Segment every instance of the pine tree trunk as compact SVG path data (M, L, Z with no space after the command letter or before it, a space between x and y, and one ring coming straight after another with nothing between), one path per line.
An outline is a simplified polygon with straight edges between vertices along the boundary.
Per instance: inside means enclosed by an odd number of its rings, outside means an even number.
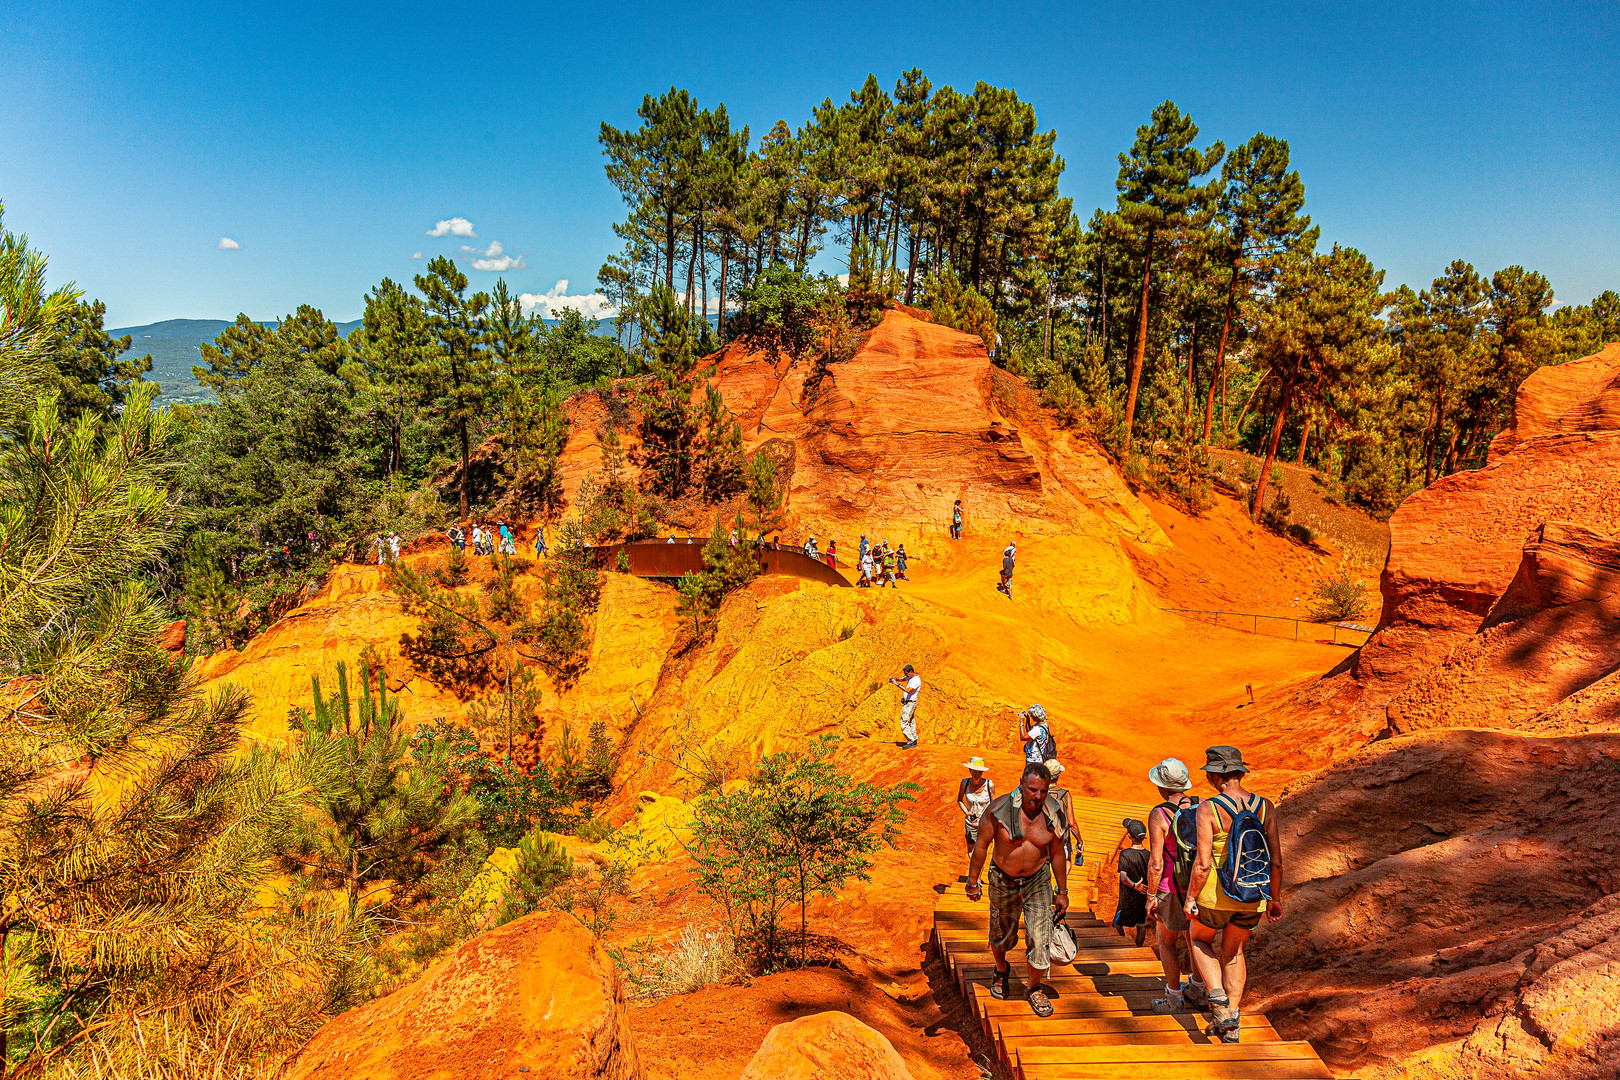
M725 344L725 324L727 293L728 261L730 242L728 233L722 229L720 252L719 310L717 320L717 335L722 346Z
M693 310L695 298L695 281L696 261L698 249L697 238L697 222L694 218L693 227L693 236L688 264L685 304L688 316L691 317Z
M1295 374L1291 373L1282 390L1277 416L1268 443L1267 450L1256 485L1251 512L1251 521L1257 521L1259 516L1269 478L1269 473L1276 456L1277 449L1289 406ZM1297 373L1301 361L1296 361L1294 372Z
M909 243L909 256L905 295L905 304L910 307L913 303L915 278L920 238L914 227L910 232Z
M698 263L701 286L702 310L702 317L706 323L708 312L708 283L705 239L706 233L701 224L701 215L697 232Z
M1053 304L1052 299L1053 289L1049 279L1046 285L1046 296L1043 338L1043 363L1049 367L1052 357L1052 312Z
M1300 466L1304 465L1312 424L1310 416L1305 416L1295 463Z
M1223 441L1225 434L1225 370L1224 363L1235 306L1235 291L1238 275L1238 261L1234 260L1232 267L1222 329L1208 395L1206 399L1203 433L1203 440L1207 445L1210 439L1213 414L1213 401L1217 382L1220 382L1222 398L1222 429Z
M1241 432L1242 425L1248 411L1254 402L1260 388L1270 374L1269 370L1261 374L1239 414L1233 431Z
M666 235L666 287L673 289L673 270L674 266L676 241L675 216L673 207L666 207L665 215L666 219L665 231Z
M1124 448L1126 455L1130 452L1134 431L1134 417L1145 354L1145 348L1148 329L1149 300L1153 254L1154 234L1150 231L1145 255L1139 308L1138 312L1139 322L1136 341L1131 360L1125 418Z

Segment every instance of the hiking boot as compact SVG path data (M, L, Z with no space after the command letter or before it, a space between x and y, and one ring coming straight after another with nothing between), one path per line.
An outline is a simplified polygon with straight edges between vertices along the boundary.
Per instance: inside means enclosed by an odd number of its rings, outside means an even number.
M1190 1010L1201 1012L1207 1012L1210 1008L1206 989L1189 982L1184 988L1183 993L1186 1004Z
M1154 999L1151 1003L1151 1009L1154 1014L1161 1015L1171 1015L1186 1012L1186 1004L1183 992L1167 992L1166 997Z
M901 748L904 749L913 749L918 746L918 742L914 739L903 744Z

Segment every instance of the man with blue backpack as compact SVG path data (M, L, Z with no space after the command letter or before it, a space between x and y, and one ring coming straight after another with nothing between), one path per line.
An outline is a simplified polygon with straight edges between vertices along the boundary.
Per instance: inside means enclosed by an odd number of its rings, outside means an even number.
M1217 793L1197 806L1197 849L1187 886L1184 910L1189 918L1193 965L1207 986L1211 1021L1206 1033L1227 1043L1239 1043L1240 1004L1247 977L1244 945L1264 914L1272 922L1284 914L1273 884L1282 879L1282 856L1276 810L1269 800L1245 791L1241 780L1250 771L1237 748L1223 745L1206 749L1205 779Z

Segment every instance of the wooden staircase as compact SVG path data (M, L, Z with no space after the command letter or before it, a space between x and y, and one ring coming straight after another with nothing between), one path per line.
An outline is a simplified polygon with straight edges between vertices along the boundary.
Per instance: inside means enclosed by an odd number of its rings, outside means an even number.
M1099 888L1113 888L1115 883L1095 881L1096 870L1119 845L1125 816L1145 821L1149 806L1075 798L1075 826L1086 843L1087 866L1071 871L1070 891L1074 906L1068 920L1079 942L1079 953L1072 965L1053 964L1046 982L1054 1009L1051 1018L1036 1018L1024 997L1024 949L1007 953L1013 973L1012 998L998 1002L988 992L994 961L987 944L988 901L968 902L962 878L946 888L935 906L933 938L956 982L1014 1080L1082 1080L1219 1078L1223 1080L1331 1080L1332 1075L1308 1042L1283 1041L1263 1016L1243 1014L1240 1044L1222 1044L1202 1034L1206 1019L1200 1014L1153 1016L1150 1002L1164 993L1162 970L1152 947L1139 947L1093 916L1090 908Z

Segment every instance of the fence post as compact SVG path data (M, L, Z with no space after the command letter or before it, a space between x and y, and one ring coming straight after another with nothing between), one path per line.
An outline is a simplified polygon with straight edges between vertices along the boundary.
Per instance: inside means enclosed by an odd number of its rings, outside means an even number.
M1295 619L1295 632L1294 639L1297 643L1299 636L1299 620Z
M1257 634L1258 632L1258 615L1255 615L1253 621L1253 632Z

